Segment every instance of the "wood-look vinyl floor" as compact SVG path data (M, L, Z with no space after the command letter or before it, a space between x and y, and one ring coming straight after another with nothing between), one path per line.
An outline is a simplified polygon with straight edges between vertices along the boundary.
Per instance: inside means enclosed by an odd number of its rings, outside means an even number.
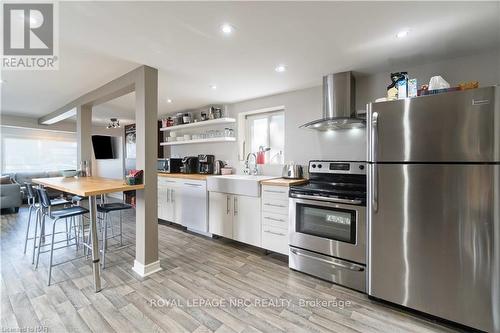
M288 269L286 257L273 254L267 255L261 250L223 239L212 239L188 233L177 228L163 225L159 225L159 246L162 271L142 279L131 270L134 258L135 227L133 211L124 214L124 246L111 242L107 258L107 267L102 273L103 291L95 294L92 285L91 265L89 260L79 259L53 268L53 285L47 286L48 253L41 256L38 271L31 266L31 243L27 254L23 256L24 236L27 219L27 208L23 207L19 214L1 215L1 262L1 331L19 331L36 328L40 332L166 332L349 332L452 332L452 329L372 301L362 294ZM77 256L74 247L55 252L54 261L59 262ZM329 305L304 304L304 300L330 301Z

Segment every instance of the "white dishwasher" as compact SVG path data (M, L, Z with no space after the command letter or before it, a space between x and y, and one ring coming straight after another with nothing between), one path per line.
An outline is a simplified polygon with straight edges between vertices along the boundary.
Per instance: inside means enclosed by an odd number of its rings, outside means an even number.
M208 233L208 196L207 192L206 181L188 180L182 182L181 190L182 214L181 224L190 230L202 233Z

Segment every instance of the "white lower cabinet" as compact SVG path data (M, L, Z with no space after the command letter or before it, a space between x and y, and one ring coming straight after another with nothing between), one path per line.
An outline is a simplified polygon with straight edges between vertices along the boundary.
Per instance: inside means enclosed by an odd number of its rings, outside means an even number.
M259 197L253 197L215 192L209 192L209 232L213 234L236 240L245 243L260 247L261 245L261 237L260 209L261 203Z
M176 194L177 186L177 181L174 179L170 179L163 177L158 177L158 218L171 222L180 223L180 219L181 215L180 211L176 205L180 205L180 197Z
M208 232L208 203L207 201L208 195L206 187L206 181L190 180L162 177L158 177L158 218L185 226L191 230L203 233Z
M245 243L260 247L261 245L261 228L260 213L260 204L261 206L260 198L247 196L233 195L233 239Z
M289 239L288 235L289 225L288 212L289 208L288 187L264 185L262 187L262 216L261 220L262 226L261 230L262 248L287 255L289 254Z
M228 238L233 238L233 226L232 199L232 195L224 193L214 192L209 192L209 231L210 233Z

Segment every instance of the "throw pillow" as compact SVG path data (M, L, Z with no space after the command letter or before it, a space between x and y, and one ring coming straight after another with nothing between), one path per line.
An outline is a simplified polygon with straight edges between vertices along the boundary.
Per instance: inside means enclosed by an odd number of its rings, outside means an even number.
M0 184L12 184L12 182L10 176L1 176L0 179Z

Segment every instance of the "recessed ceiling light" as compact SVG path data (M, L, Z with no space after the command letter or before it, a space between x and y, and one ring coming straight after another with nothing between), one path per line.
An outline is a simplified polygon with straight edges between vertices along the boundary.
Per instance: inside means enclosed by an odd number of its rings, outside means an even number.
M210 85L210 87L212 90L216 90L217 88L217 86L215 85Z
M227 23L226 23L221 26L221 30L224 34L228 35L232 33L234 31L234 27L231 25Z
M403 38L407 37L408 33L409 35L409 31L410 30L406 29L404 30L403 30L397 33L396 37L399 38Z
M172 99L167 99L166 102L168 103L172 103L173 102Z
M275 67L275 71L281 73L281 72L285 72L287 68L285 65L281 64Z

